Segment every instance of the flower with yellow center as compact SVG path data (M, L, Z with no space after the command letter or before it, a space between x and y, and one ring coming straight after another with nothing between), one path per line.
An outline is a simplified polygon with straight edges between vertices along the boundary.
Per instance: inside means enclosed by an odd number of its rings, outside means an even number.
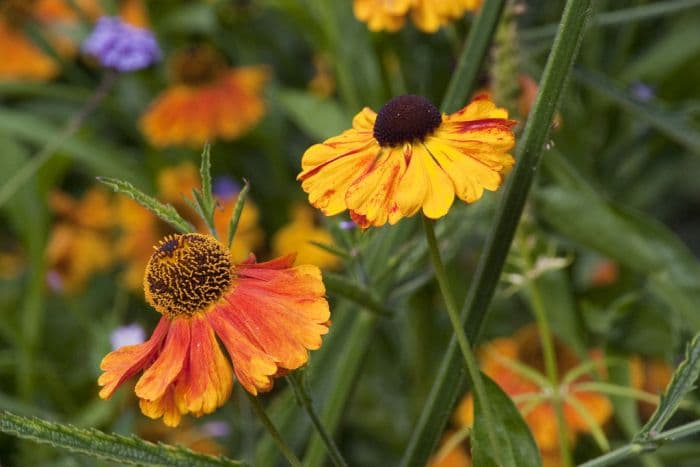
M302 263L306 263L315 265L322 269L330 269L338 267L341 262L339 257L313 244L312 242L333 246L334 242L330 232L315 224L313 210L306 205L298 204L292 208L292 221L281 228L274 236L272 240L273 255L282 255L297 251L297 260Z
M199 147L217 139L231 140L241 136L257 124L264 115L265 107L262 97L262 90L268 76L268 70L262 66L228 68L219 54L210 47L194 47L178 53L171 62L171 70L175 83L158 96L140 119L141 130L151 144L158 147L175 146Z
M514 146L513 121L508 119L507 111L497 107L484 96L479 96L467 106L451 115L441 114L431 102L421 96L405 95L389 100L377 114L367 107L354 117L352 129L309 148L302 157L302 171L297 177L311 204L329 216L348 210L353 220L362 228L395 223L422 210L425 216L435 219L446 215L456 196L469 204L477 201L485 190L496 191L500 186L504 175L515 163L508 151Z
M475 11L480 8L482 0L354 0L353 8L356 18L368 24L369 30L395 32L402 28L405 22L405 18L410 14L412 20L417 27L424 32L433 33L451 21L459 18L469 11Z
M110 398L117 388L136 373L143 372L135 387L142 412L150 418L162 418L165 425L177 427L183 414L204 415L223 405L231 393L234 373L239 383L251 394L271 390L275 376L304 365L308 359L308 350L318 349L328 329L330 314L320 270L312 265L291 266L295 257L289 256L258 264L253 256L239 265L233 261L227 248L211 236L193 233L167 237L158 244L147 266L143 282L146 299L162 316L151 338L142 344L125 346L110 353L102 360L101 367L104 372L99 378L100 398ZM226 348L232 367L222 350L217 338Z

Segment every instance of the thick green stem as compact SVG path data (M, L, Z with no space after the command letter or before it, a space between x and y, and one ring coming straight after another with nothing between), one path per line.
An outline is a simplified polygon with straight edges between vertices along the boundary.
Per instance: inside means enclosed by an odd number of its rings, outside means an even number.
M483 409L485 427L491 448L500 465L513 465L502 463L501 458L502 452L499 447L496 435L495 419L487 397L484 383L475 357L468 339L460 321L456 303L450 289L447 275L441 258L432 220L424 216L422 220L435 275L451 322L454 330L454 334L459 344L475 394L476 399L480 402L477 407Z
M316 429L323 442L326 447L328 455L333 463L337 467L343 467L347 465L332 437L325 428L318 416L314 408L310 397L299 378L298 373L292 373L287 378L295 394L300 405L304 408Z
M494 227L489 236L468 293L461 317L468 335L472 341L477 340L489 305L497 284L527 197L529 192L563 87L576 57L587 19L591 0L568 0L554 44L542 77L539 93L529 117L516 153L517 164L510 178L497 212ZM463 371L456 339L452 339L447 349L436 378L401 463L404 466L423 466L436 445L462 386Z
M280 434L264 410L257 397L250 394L246 390L246 394L251 402L251 406L258 417L288 462L294 467L302 467L302 463L285 441L282 438Z

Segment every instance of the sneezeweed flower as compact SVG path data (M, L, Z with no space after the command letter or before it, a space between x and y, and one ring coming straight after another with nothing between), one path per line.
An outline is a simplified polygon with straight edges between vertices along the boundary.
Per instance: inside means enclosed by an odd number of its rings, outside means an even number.
M482 0L397 0L388 2L384 0L354 0L353 7L356 18L361 21L365 22L370 30L395 32L402 28L405 22L405 18L410 14L413 23L422 31L428 33L433 33L450 22L461 17L468 11L475 11L481 6Z
M78 200L60 192L51 193L49 201L52 209L58 216L58 220L52 227L46 250L48 269L47 279L52 290L71 293L79 291L91 276L110 267L115 259L110 246L111 230L113 223L111 216L112 202L110 195L100 188L91 188Z
M100 364L104 372L98 380L101 399L109 398L119 386L132 376L144 370L135 387L142 412L150 418L162 418L167 426L177 426L185 413L197 416L212 412L227 400L232 388L233 373L245 390L254 395L272 389L274 377L304 365L308 359L308 350L318 349L328 329L330 313L319 268L310 265L292 266L295 257L288 256L257 264L253 255L245 262L236 265L227 249L211 236L193 233L167 237L158 244L146 268L144 286L146 299L162 316L151 338L145 343L121 348L108 354ZM224 344L233 366L233 371L218 342L217 338Z
M158 147L175 146L185 146L200 147L208 141L212 142L218 139L231 140L239 137L256 125L264 115L265 107L261 92L269 74L264 66L229 68L222 57L210 47L203 46L190 48L177 54L171 61L171 73L174 83L155 99L140 120L141 130L151 144Z
M160 60L162 54L154 36L149 30L133 26L116 17L102 17L98 21L92 33L87 37L82 46L83 52L93 57L104 67L120 72L131 72L143 69Z
M333 246L333 238L327 230L317 225L314 219L314 211L306 205L299 204L292 206L291 215L291 221L276 232L272 240L273 255L277 256L297 252L297 262L315 265L322 269L332 269L340 266L341 262L339 257L315 245L311 242Z
M117 256L126 263L122 278L129 289L136 290L141 286L143 272L152 254L151 246L164 236L175 232L173 228L159 219L151 212L126 196L119 196L117 200L116 219L121 232L117 245ZM191 196L192 190L200 188L199 171L190 161L163 169L158 175L156 198L163 202L171 204L202 233L207 232L207 227L190 206L184 201L186 196ZM263 243L264 235L258 224L259 210L249 198L245 203L231 248L232 258L237 262L244 261L250 252L255 250ZM228 223L238 197L238 192L230 183L228 189L223 189L219 180L214 191L218 206L215 212L215 224L217 231L225 237L228 227Z
M538 372L543 372L544 362L537 329L529 325L517 332L513 337L495 339L484 346L479 357L482 371L494 380L516 403L530 429L547 465L558 465L559 448L556 418L549 388L542 388L540 384L519 371L516 365L524 364ZM577 435L591 432L592 428L585 417L580 414L576 407L582 407L597 425L601 426L611 418L613 409L612 404L606 396L586 388L581 384L592 381L591 375L585 374L558 388L564 399L564 415L567 432L571 441L575 442ZM564 375L580 363L571 350L559 342L556 342L557 363L559 374ZM454 420L458 426L473 426L473 400L470 393L461 402L454 416Z
M484 190L496 191L500 186L504 175L515 163L508 151L514 146L513 121L508 119L507 111L497 107L484 96L479 96L467 106L451 115L441 114L431 102L421 96L405 95L389 100L378 113L366 107L354 117L352 129L309 148L302 157L302 171L297 177L311 204L329 216L349 210L352 219L362 228L392 224L421 210L425 216L435 219L446 215L456 196L469 204L481 198Z

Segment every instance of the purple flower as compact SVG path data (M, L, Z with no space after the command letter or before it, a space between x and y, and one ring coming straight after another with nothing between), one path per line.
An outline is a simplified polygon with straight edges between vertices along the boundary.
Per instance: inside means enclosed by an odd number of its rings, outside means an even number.
M654 88L642 82L634 82L631 86L631 91L635 98L642 102L648 102L652 100L655 96Z
M357 224L351 220L344 220L346 221L341 221L340 220L339 225L342 230L351 230L357 227Z
M145 331L139 324L133 324L122 326L115 329L110 336L110 341L113 349L117 349L127 345L134 345L142 343L146 340Z
M221 176L214 179L212 189L213 193L217 198L225 200L235 196L240 192L240 185L236 181L229 177Z
M96 58L103 67L110 68L120 72L136 71L147 67L161 59L161 51L153 35L150 31L127 24L117 17L102 17L98 21L93 31L82 44L83 52Z
M227 436L231 433L231 429L230 425L226 422L222 421L211 421L205 423L201 425L202 430L208 435L214 437L222 438Z

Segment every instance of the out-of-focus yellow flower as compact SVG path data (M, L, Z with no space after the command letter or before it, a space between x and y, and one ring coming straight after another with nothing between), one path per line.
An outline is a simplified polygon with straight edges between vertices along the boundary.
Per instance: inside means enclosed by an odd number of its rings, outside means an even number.
M331 69L330 65L326 59L319 55L316 55L313 60L315 73L308 85L310 91L314 94L322 98L327 98L334 93L336 86L336 82Z
M291 222L280 229L274 236L272 240L272 247L274 256L279 256L297 252L297 262L304 264L313 264L322 269L333 269L342 264L339 257L320 248L311 242L329 245L333 245L333 238L328 231L318 226L314 220L314 211L306 205L296 203L291 210Z
M236 68L227 67L222 57L210 47L201 46L183 50L172 59L171 66L174 84L160 94L141 117L140 124L142 131L151 144L158 147L183 146L200 147L219 138L229 140L239 137L258 123L265 113L265 106L262 96L263 87L268 78L268 69L262 65Z
M665 361L661 359L644 359L637 355L630 357L630 380L632 387L655 395L659 395L663 393L671 379L673 372L673 368ZM647 402L641 401L639 405L640 412L643 418L649 418L657 407Z
M140 287L145 267L152 253L152 245L165 235L175 233L173 228L159 219L151 212L125 196L120 196L117 203L117 221L121 230L117 250L120 258L125 262L124 281L129 288L136 289ZM182 216L194 224L198 231L204 233L208 231L206 225L185 201L186 197L191 198L193 189L201 188L198 168L190 162L184 162L178 165L163 169L157 176L157 198L166 203L173 204ZM242 261L263 242L264 235L258 224L259 210L249 198L243 208L234 240L231 246L231 254L234 261ZM237 199L237 193L214 194L218 204L214 219L216 228L221 238L227 238L229 221Z
M443 438L437 451L428 461L427 467L471 467L472 465L470 456L463 442L453 443L452 436L459 435L448 431Z
M488 343L481 349L479 357L482 371L490 377L512 398L518 399L516 406L522 411L526 410L523 415L544 458L556 465L558 457L558 432L554 407L550 399L546 397L540 402L530 403L533 396L544 395L541 387L535 382L519 373L509 362L518 362L541 372L544 366L538 331L534 326L528 326L517 332L513 337L496 339ZM611 402L605 395L577 386L592 379L589 375L584 374L572 382L559 388L564 398L564 416L568 435L573 443L578 435L592 431L586 419L579 414L571 400L575 399L576 405L583 407L591 418L599 426L607 422L612 415L613 409ZM473 398L469 393L460 403L453 417L456 424L460 426L473 426ZM580 364L573 352L558 341L556 345L557 363L561 375Z
M99 188L90 188L79 201L63 193L57 192L52 193L50 199L51 207L60 219L52 228L47 245L46 253L49 272L48 281L54 288L71 293L78 291L93 274L111 267L114 257L111 244L112 210L112 201L108 193Z
M362 228L391 224L422 211L425 216L436 219L447 214L456 196L469 204L481 199L484 190L496 191L515 162L509 152L516 141L512 129L516 122L508 119L507 110L498 108L484 96L479 96L467 106L450 115L442 114L430 101L418 95L398 96L386 103L378 113L366 107L354 117L352 128L306 150L302 158L302 171L297 177L311 204L330 216L349 210L352 220Z
M433 33L446 24L462 16L466 11L474 11L481 7L482 0L354 0L353 8L356 18L366 23L371 31L379 31L383 30L394 32L402 28L405 22L405 18L410 14L412 20L419 29L428 33Z

